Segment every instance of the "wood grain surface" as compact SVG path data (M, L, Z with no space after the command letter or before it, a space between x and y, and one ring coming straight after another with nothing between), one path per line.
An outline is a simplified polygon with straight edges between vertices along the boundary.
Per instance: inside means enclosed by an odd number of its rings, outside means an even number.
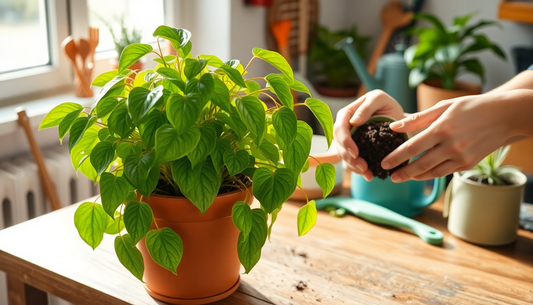
M392 303L415 304L533 304L533 233L521 230L515 243L501 247L480 247L463 241L449 234L446 228L446 220L442 218L442 202L440 201L424 211L417 219L442 231L445 235L443 246L429 245L410 232L372 224L352 216L335 218L323 211L319 212L317 224L306 236L297 237L296 216L301 203L289 202L283 208L274 227L271 240L264 247L261 260L249 274L241 276L241 286L232 296L215 304L388 304ZM13 287L20 292L20 281L51 293L76 304L164 304L151 298L144 290L142 284L120 265L113 249L113 237L107 236L95 252L79 238L73 224L74 205L0 231L0 269L13 276ZM22 304L13 300L12 304Z

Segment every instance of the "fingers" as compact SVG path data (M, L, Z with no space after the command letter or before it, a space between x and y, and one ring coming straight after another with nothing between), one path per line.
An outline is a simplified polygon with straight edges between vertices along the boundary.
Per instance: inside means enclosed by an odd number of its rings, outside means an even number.
M438 143L438 138L432 135L431 130L424 130L424 131L412 138L405 142L383 159L381 164L382 168L386 170L391 169L414 157L419 155L433 147Z
M445 176L450 174L468 169L467 167L461 166L457 161L447 160L434 168L420 175L413 177L414 180L427 180Z
M430 150L420 157L409 164L395 171L391 176L391 180L396 183L405 181L417 176L422 175L434 170L438 166L443 163L447 161L448 154L447 149L441 146L436 146ZM440 174L440 172L434 172L434 174Z
M390 124L390 128L394 131L400 133L404 133L411 132L420 128L425 127L429 125L439 118L444 111L452 104L449 103L442 103L430 108L425 110L411 115L404 119L394 122Z
M397 103L392 98L384 92L380 90L374 90L370 92L361 97L360 105L350 119L350 123L355 126L359 126L363 124L374 114L392 104Z
M373 176L372 172L367 168L366 163L365 161L360 158L359 159L363 161L365 165L365 169L364 171L360 171L360 169L355 167L350 164L346 163L346 165L347 169L353 172L362 176L363 176L364 179L368 181L372 180Z

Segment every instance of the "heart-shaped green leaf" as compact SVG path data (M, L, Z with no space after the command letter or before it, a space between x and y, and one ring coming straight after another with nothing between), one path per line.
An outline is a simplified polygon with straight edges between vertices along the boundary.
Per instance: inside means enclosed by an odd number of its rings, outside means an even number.
M78 117L74 122L71 128L70 127L69 146L69 151L73 150L72 149L82 138L87 129L89 128L96 122L97 118L95 117Z
M162 67L158 69L157 70L156 72L168 79L177 80L181 80L181 78L177 70L170 68Z
M63 103L53 108L45 117L39 126L39 130L52 127L59 125L68 114L75 112L81 113L84 108L80 105L75 103L67 102L68 103Z
M316 206L314 200L311 200L299 210L297 219L298 227L298 235L300 236L304 235L315 225L317 217L317 211Z
M182 159L174 161L172 165L172 173L174 180L184 195L200 210L202 214L210 207L217 195L221 184L221 178L219 173L215 169L212 163L209 159L204 162L202 162L195 167L192 167L188 158L182 158Z
M155 109L147 115L142 121L139 127L139 131L144 144L146 149L149 149L155 146L155 139L156 131L162 126L169 123L166 114L158 109Z
M214 93L213 93L211 98L211 102L222 109L223 110L229 113L231 112L230 105L231 107L230 100L230 96L229 91L226 85L223 81L216 77L214 79Z
M230 79L232 81L237 85L242 88L246 88L246 85L242 76L240 72L236 69L231 67L226 64L225 64L221 66L220 67L217 71L225 73Z
M249 205L243 201L238 201L233 205L232 212L232 218L235 225L243 234L246 238L251 231L253 222L252 217L252 211Z
M143 280L144 266L144 261L141 252L136 248L135 243L132 242L131 237L127 234L115 237L114 245L115 251L119 260L123 266L127 268L135 277L141 281Z
M159 166L155 159L155 152L153 151L141 156L129 155L124 161L124 176L135 189L145 197L149 198L150 195L157 185L159 178L159 172L160 174Z
M250 132L257 145L260 145L266 131L266 123L265 108L262 102L258 98L251 96L246 96L241 99L236 99L236 107L241 119L247 128Z
M91 202L85 202L78 207L74 215L74 222L80 236L86 243L94 249L100 244L103 239L105 230L106 230L108 222L108 216L101 205Z
M141 123L141 119L145 117L146 115L163 96L163 91L164 87L160 85L150 90L143 87L136 87L131 90L129 94L127 103L129 112L133 120L138 127Z
M65 115L65 116L61 122L59 123L58 130L59 135L60 143L62 143L62 140L67 133L68 132L69 132L77 118L79 118L81 113L83 109L77 109Z
M171 125L167 124L159 128L156 133L155 146L157 153L159 163L163 163L182 158L192 151L197 145L200 140L201 134L198 127L196 125L192 125L188 130L182 133L178 133Z
M253 193L267 213L270 213L281 206L292 194L296 187L296 183L297 179L293 171L287 168L279 168L274 172L266 168L258 168L255 172L253 178Z
M185 58L185 64L184 73L187 78L188 79L192 79L197 75L204 69L207 64L207 60L203 59Z
M284 145L288 146L292 145L297 133L297 119L296 115L292 110L284 106L277 110L273 113L272 122L275 130L277 134L282 140Z
M282 74L280 74L280 75L290 88L291 89L299 92L303 92L311 96L311 93L305 84L296 79L293 80L293 82L286 76Z
M231 149L223 152L223 160L231 176L233 176L239 173L244 170L247 166L249 162L249 154L245 150L239 149L235 152Z
M115 158L116 158L115 153L115 149L112 143L108 142L98 142L92 150L90 157L90 161L97 173L97 175L101 175L108 167Z
M125 104L123 103L117 106L110 115L108 119L108 125L109 131L111 135L117 135L123 139L128 138L135 128L132 117L131 117Z
M327 197L331 192L335 186L336 178L336 170L334 166L328 163L323 163L318 165L316 169L315 175L315 179L317 183L323 191L323 198Z
M140 156L142 152L141 142L119 142L116 146L116 150L117 156L123 159L127 158L129 155L133 154L136 156Z
M114 97L106 97L99 102L96 107L96 114L97 118L103 118L107 116L116 108L119 103L118 99Z
M328 143L328 147L330 146L333 139L333 119L331 111L328 105L324 102L315 98L307 98L305 103L313 113L317 119L320 123L322 127Z
M170 97L166 105L167 109L167 117L170 122L175 128L176 132L181 133L190 128L194 124L198 121L201 112L204 105L199 97L199 94L191 93L184 97L178 94L175 94Z
M241 232L239 235L238 244L238 255L241 263L245 269L245 273L249 273L259 260L261 256L261 250L266 241L267 233L267 216L264 210L258 209L252 209L252 226L249 234L247 236Z
M113 70L111 71L105 72L99 75L95 78L91 84L91 86L103 87L104 86L115 77L118 76L118 70Z
M183 254L183 245L181 237L169 228L165 227L158 230L151 230L146 237L146 247L152 259L161 266L175 274Z
M124 220L123 222L123 217L119 217L121 215L119 211L115 211L114 218L109 218L107 227L104 234L115 235L123 231L125 227Z
M122 52L120 56L118 72L120 74L136 62L145 55L153 51L152 45L146 44L134 43L128 45Z
M215 149L217 137L215 128L214 128L213 124L203 124L198 128L201 134L200 139L196 147L191 152L187 154L187 156L191 162L193 168L197 164L205 160L210 153Z
M119 74L105 84L96 97L92 105L92 109L95 110L100 101L107 97L113 97L119 93L124 90L126 75L121 75Z
M258 97L260 93L259 90L261 90L261 88L259 84L255 81L251 80L247 80L245 81L246 87L247 89L245 90L246 94L249 94L253 96Z
M100 189L102 204L105 211L110 217L114 217L116 211L119 206L124 203L128 195L129 191L131 187L124 177L117 177L111 173L106 172L102 174L100 181Z
M128 232L131 237L134 244L136 244L147 234L150 229L152 223L153 217L153 213L150 207L147 203L143 202L132 201L126 204L126 208L124 214L124 220L125 226Z
M217 140L215 148L211 154L212 163L217 171L219 173L222 168L224 164L223 156L226 151L233 151L233 150L229 141L229 140L221 138Z
M285 146L283 151L284 155L283 159L287 168L291 169L295 173L300 173L305 163L309 156L311 149L311 144L313 132L310 126L306 123L302 121L297 121L297 132L294 142L289 146Z
M172 45L175 50L185 47L190 40L191 34L188 30L184 29L179 29L166 26L162 25L157 28L154 32L152 37L160 37L170 41Z
M279 54L279 53L259 48L253 48L253 54L254 56L262 59L270 64L276 68L280 71L292 82L294 79L294 77L292 69L285 58Z
M260 152L271 161L275 162L276 164L279 160L279 149L269 141L265 140L266 141L263 141L259 147Z
M212 55L200 55L199 57L204 59L207 60L207 64L210 66L218 68L223 65L224 65L224 62L216 56Z
M197 87L198 93L203 102L204 106L212 97L215 85L213 77L210 73L204 73L200 78L198 82Z
M88 128L81 139L73 148L70 152L71 158L72 163L75 170L78 170L79 166L88 159L94 147L99 141L98 136L100 127L93 125Z
M280 100L282 104L288 107L292 110L294 106L294 102L293 97L291 93L290 88L285 81L280 75L274 74L270 74L265 77L269 86L269 90L276 94Z

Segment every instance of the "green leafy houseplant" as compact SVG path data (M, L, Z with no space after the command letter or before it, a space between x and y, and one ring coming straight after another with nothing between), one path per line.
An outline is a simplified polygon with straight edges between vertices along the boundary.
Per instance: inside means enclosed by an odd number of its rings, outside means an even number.
M489 50L502 59L507 58L501 49L484 35L476 32L479 28L498 24L497 22L482 20L468 27L467 23L474 14L456 17L452 26L447 27L434 15L426 13L416 13L413 18L429 21L434 26L430 28L417 27L408 31L419 38L419 43L408 48L405 53L406 62L411 69L409 79L410 86L414 87L428 79L440 79L443 89L453 90L456 78L466 72L476 74L484 83L485 79L485 71L479 60L471 56L474 53L485 50Z
M309 51L309 55L308 60L309 64L316 66L314 74L324 76L328 87L335 88L345 88L349 82L358 81L357 75L344 51L335 49L334 45L339 41L349 36L354 39L354 45L359 55L364 58L367 43L370 41L370 37L362 36L359 35L355 26L348 30L331 31L323 26L318 26L317 34Z
M487 156L476 165L473 169L463 172L461 176L465 179L470 179L477 182L492 185L507 185L513 182L508 179L508 177L520 172L520 170L512 166L501 166L507 156L511 146L499 147L496 151L495 151Z
M150 206L142 200L154 194L186 197L203 213L208 209L217 195L238 189L249 192L249 185L253 179L253 194L260 203L260 208L252 209L242 201L235 203L232 214L234 223L240 231L238 246L239 259L248 273L258 261L262 248L279 211L299 183L299 174L307 168L313 130L305 122L297 120L294 107L308 107L322 124L329 146L332 140L333 120L329 107L322 101L309 97L302 103L294 104L290 89L310 93L305 86L293 78L293 72L284 58L277 53L256 48L248 65L244 68L237 59L224 62L212 55L191 56L190 31L160 25L153 34L155 38L168 40L177 51L177 56L166 55L146 44L131 44L124 49L120 58L118 70L103 73L93 81L93 85L103 87L91 107L86 108L74 103L64 103L54 108L42 121L40 128L58 127L60 140L69 132L68 144L73 166L94 181L100 181L101 203L87 202L80 205L75 214L75 224L82 239L94 249L99 245L105 233L118 235L115 240L115 251L122 264L141 280L143 258L135 245L144 237L153 261L175 273L184 250L181 239L173 230L158 227ZM308 201L298 213L297 227L299 235L307 234L316 221L316 208L313 201ZM278 69L282 73L245 79L247 69L253 60L264 60ZM320 165L324 170L317 170L316 179L326 197L333 188L335 181L334 166L325 163ZM153 70L133 71L127 68L148 53L155 53L157 65ZM273 101L275 106L269 109L258 97L263 96ZM150 230L152 222L157 229Z

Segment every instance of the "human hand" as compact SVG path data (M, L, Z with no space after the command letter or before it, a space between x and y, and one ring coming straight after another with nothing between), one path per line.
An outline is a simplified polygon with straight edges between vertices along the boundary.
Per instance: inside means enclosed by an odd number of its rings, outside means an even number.
M351 130L353 126L361 126L373 115L386 115L398 120L406 117L400 104L387 94L380 90L374 90L367 93L352 103L340 110L337 114L336 122L334 128L334 142L338 154L345 162L348 169L363 176L367 180L371 180L373 176L365 160L359 157L359 151L351 136Z
M517 135L517 127L515 122L518 115L516 109L523 112L525 107L519 107L517 103L521 102L519 90L497 93L462 97L454 99L441 101L431 108L421 112L413 114L402 120L390 124L391 129L396 132L409 132L423 127L427 128L403 144L383 159L382 164L383 169L390 169L415 156L425 153L413 162L395 171L391 176L392 182L402 182L409 179L424 180L444 176L451 173L470 169L486 156L501 146Z

